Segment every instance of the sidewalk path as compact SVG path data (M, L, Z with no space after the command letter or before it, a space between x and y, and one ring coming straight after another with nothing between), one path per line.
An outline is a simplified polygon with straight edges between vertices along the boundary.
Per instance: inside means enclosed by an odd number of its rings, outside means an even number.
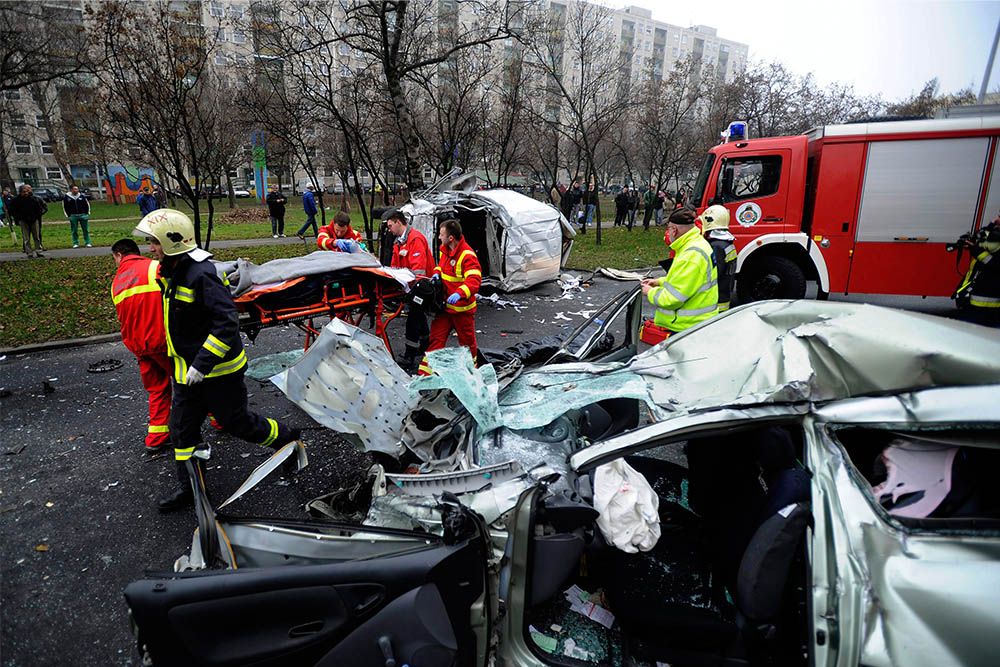
M300 241L295 235L283 239L263 238L212 241L210 249L252 246L258 246L280 244L291 245L304 243L312 248L316 249L314 237L307 236L305 241ZM75 249L52 249L44 252L44 258L72 258L86 256L109 256L111 252L110 247L98 247L88 248L82 247ZM19 261L28 259L23 252L0 252L0 262ZM143 243L137 240L142 248Z

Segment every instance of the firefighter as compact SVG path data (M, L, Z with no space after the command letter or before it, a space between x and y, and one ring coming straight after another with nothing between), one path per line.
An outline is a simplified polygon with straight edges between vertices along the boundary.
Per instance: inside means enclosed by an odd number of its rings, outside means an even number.
M668 219L667 235L674 257L666 276L658 279L647 279L642 282L642 292L656 309L654 324L670 333L683 331L708 319L718 312L718 273L712 258L713 250L695 226L694 212L689 209L682 208L674 211Z
M443 281L445 300L444 309L434 319L431 325L428 352L444 348L451 330L456 329L459 344L469 347L474 364L478 353L475 328L476 297L482 281L481 265L475 252L464 239L461 225L458 220L450 219L442 222L439 227L440 257L434 269L434 277ZM419 364L418 375L429 375L431 370L426 355Z
M962 319L986 326L1000 327L1000 214L993 222L983 228L972 238L966 237L962 238L972 254L972 261L964 278L953 296L962 312Z
M341 210L335 215L332 223L319 228L317 239L317 246L322 250L327 250L354 253L367 250L362 236L350 226L350 216Z
M718 288L719 312L729 310L736 266L737 251L734 242L735 238L728 229L730 220L729 212L724 206L714 205L707 208L696 220L701 223L702 233L712 248L716 267L718 272Z
M391 262L392 267L409 269L415 276L412 285L433 275L435 266L433 255L426 237L418 230L410 228L403 213L396 211L387 218L388 231L395 237ZM405 350L399 365L410 374L414 371L428 343L429 332L426 313L422 302L410 298L405 329Z
M145 441L146 452L153 453L159 451L169 443L169 422L171 399L171 365L168 357L163 322L163 304L158 278L159 263L141 255L138 245L131 239L125 238L116 242L111 250L117 268L111 291L121 329L122 340L127 349L134 354L138 362L142 383L148 395L148 429Z
M276 449L298 438L299 433L274 419L262 417L248 410L244 376L247 360L239 333L237 312L229 291L217 275L209 253L196 246L192 221L184 213L170 209L159 209L143 217L134 233L147 237L152 254L159 260L167 352L172 363L173 399L170 418L170 428L180 488L159 503L160 512L170 512L192 505L194 496L188 469L200 468L199 461L209 458L210 448L201 440L201 425L208 413L212 413L224 431L242 439Z

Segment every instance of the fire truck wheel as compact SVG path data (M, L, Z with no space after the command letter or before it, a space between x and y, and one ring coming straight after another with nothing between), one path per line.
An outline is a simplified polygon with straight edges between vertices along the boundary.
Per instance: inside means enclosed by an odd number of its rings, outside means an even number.
M806 289L806 281L803 271L795 262L784 257L773 256L761 258L742 270L737 278L737 291L741 303L770 299L798 299L804 297Z

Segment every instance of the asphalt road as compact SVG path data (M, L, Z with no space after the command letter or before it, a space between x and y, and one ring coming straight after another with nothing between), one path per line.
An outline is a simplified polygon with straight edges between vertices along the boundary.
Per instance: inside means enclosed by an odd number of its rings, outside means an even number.
M0 604L0 659L3 665L138 665L121 590L147 570L170 570L174 559L189 549L195 522L191 511L162 516L155 511L158 497L174 489L173 466L168 457L150 458L143 451L146 403L134 359L120 343L107 343L39 353L10 355L0 361ZM269 482L248 494L233 507L232 514L305 518L303 502L355 480L368 466L368 458L316 424L272 386L247 379L252 409L303 428L311 463L288 487ZM482 302L477 322L481 347L504 347L517 341L566 330L584 321L584 314L631 285L598 278L592 286L565 299L554 282L507 297L526 307L520 312ZM215 501L227 497L266 454L256 447L206 429L213 452L207 479ZM303 336L294 328L265 330L247 352L252 358L301 346ZM951 308L948 300L892 299L886 304L942 314ZM111 358L124 362L119 369L104 373L88 373L89 365ZM401 321L389 331L402 335Z

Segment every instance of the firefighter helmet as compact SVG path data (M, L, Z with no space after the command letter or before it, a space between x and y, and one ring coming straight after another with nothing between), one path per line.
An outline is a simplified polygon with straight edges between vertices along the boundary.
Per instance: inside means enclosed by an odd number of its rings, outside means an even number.
M173 256L191 252L197 248L193 223L185 213L172 209L158 209L149 213L142 218L135 229L134 234L154 238L161 245L163 252L166 256Z
M713 205L705 209L698 219L701 221L703 233L715 229L728 229L730 220L730 215L728 211L724 206L718 205Z

